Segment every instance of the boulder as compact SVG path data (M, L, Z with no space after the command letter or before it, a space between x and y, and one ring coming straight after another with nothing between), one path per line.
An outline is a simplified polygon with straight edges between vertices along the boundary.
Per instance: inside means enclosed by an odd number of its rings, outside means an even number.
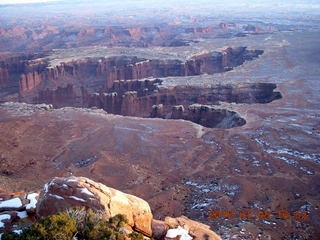
M221 240L221 237L211 230L210 226L191 220L184 216L176 218L166 217L164 221L153 220L152 225L153 237L158 238L163 238L165 235L165 239L171 240L174 239L189 239L188 234L195 240ZM183 234L179 235L179 232L186 232ZM172 235L175 238L171 238Z
M152 237L156 239L163 239L166 235L167 232L169 228L169 226L163 221L153 219L152 222L152 232L153 236Z
M117 190L83 177L71 177L67 178L55 178L44 186L44 189L41 191L37 205L36 211L37 217L42 217L50 215L69 208L80 206L84 206L96 210L101 210L105 213L107 217L112 217L118 214L123 214L127 216L129 222L128 223L133 229L147 236L151 236L152 232L151 227L152 215L150 207L148 203L142 199L132 195L126 194Z

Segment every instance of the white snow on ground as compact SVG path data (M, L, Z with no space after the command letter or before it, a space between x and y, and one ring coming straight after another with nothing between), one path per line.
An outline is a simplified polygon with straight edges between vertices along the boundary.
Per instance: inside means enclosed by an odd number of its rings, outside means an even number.
M22 207L22 203L20 199L21 198L14 198L12 199L0 202L0 208L18 208Z
M14 230L12 231L19 235L22 233L22 230Z
M4 223L1 221L6 220L7 220L11 219L11 215L7 214L2 214L4 215L0 215L0 228L3 228L4 227Z
M192 209L200 209L206 207L208 207L214 205L215 201L214 199L206 198L204 199L199 203L194 203L191 208Z
M48 191L48 185L47 182L44 186L44 190L46 194Z
M60 200L64 199L64 198L58 195L53 194L49 194L49 196L59 199L62 199Z
M269 221L265 220L263 220L263 223L270 225L276 225L276 223L274 222Z
M301 168L300 166L300 170L304 171L305 172L310 175L314 175L315 173L315 172L311 170L311 171L306 167L302 166Z
M23 212L16 212L18 217L21 219L29 217L28 216L28 215L26 211L21 211Z
M188 231L179 226L175 229L169 229L167 232L166 237L169 238L175 238L181 235L180 240L190 240L194 239L188 234Z
M37 199L35 198L39 196L39 194L37 193L31 193L33 194L28 194L27 198L30 202L30 203L26 205L26 208L27 210L34 209L36 208Z
M261 146L264 147L265 152L269 153L270 154L276 154L283 155L283 154L298 158L300 159L307 160L311 161L317 164L320 164L320 158L319 154L310 154L302 152L300 152L296 150L283 147L281 148L272 147L270 144L263 140L258 138L253 139Z
M73 196L68 197L74 199L75 199L75 200L83 202L86 202L84 199Z
M77 179L73 178L71 178L66 181L68 182L77 182Z
M93 196L95 195L86 188L82 188L81 190L82 191L80 192L88 195Z

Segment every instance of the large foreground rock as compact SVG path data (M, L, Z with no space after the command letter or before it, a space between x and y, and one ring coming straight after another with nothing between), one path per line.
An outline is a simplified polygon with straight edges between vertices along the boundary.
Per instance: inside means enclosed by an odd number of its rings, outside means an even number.
M148 236L152 235L151 225L152 217L153 217L148 203L142 199L119 191L83 177L72 177L68 178L55 178L50 182L46 184L40 195L36 211L37 216L40 217L47 216L66 209L78 206L85 206L94 210L103 210L108 217L112 217L118 214L122 214L126 215L129 221L129 225L134 229Z

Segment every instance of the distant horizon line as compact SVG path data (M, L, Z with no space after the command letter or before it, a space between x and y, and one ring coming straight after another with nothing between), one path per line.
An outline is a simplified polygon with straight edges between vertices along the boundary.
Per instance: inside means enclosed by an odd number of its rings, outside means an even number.
M52 2L63 1L61 0L3 0L5 1L1 0L0 1L0 5L11 5L22 4L26 4L41 3Z

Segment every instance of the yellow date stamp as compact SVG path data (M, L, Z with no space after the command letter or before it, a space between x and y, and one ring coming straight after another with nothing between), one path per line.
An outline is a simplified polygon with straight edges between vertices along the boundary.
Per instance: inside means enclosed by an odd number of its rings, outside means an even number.
M273 211L269 210L253 209L210 209L208 213L208 217L210 220L229 219L233 219L237 218L243 220L264 220L279 219L288 220L290 219L298 221L307 221L308 219L308 215L307 211L297 210L293 212L290 211L285 209L280 209Z

